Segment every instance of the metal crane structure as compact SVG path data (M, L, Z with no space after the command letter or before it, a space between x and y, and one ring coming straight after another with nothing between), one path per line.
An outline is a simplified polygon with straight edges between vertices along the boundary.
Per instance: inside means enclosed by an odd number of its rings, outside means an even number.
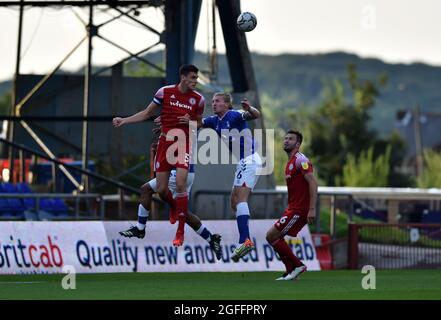
M96 80L96 76L110 70L122 74L122 65L129 60L136 59L144 63L161 74L165 84L178 82L178 70L180 65L193 62L196 34L201 13L202 0L50 0L46 1L28 0L0 1L0 7L13 7L19 9L17 36L16 63L12 94L12 115L3 118L8 120L8 140L13 143L16 139L17 125L21 126L47 156L55 159L55 155L43 140L29 124L33 121L38 120L39 116L27 117L21 112L23 107L60 69L64 63L83 43L87 43L86 63L82 80L83 89L82 112L74 117L60 115L48 119L42 116L41 121L78 121L82 123L81 138L81 149L82 169L87 171L90 140L89 122L100 121L110 121L114 115L102 116L94 116L90 114L91 100L91 86ZM31 7L50 7L62 10L71 10L75 8L87 9L88 17L87 21L76 15L85 28L85 35L48 74L42 77L35 86L24 94L21 85L20 59L22 46L24 15L25 9ZM240 0L212 0L213 25L216 6L219 15L226 47L226 55L230 71L233 94L239 97L245 95L260 109L257 87L245 34L236 28L236 18L240 13ZM100 34L100 28L124 17L157 36L157 41L139 52L132 52L123 46ZM125 52L127 56L113 65L102 68L97 71L93 71L93 38L98 38ZM159 31L140 19L137 12L148 7L160 8L164 14L164 30ZM142 55L158 46L165 45L165 67L149 61ZM74 184L78 191L88 192L88 174L82 174L82 181L77 181L61 163L57 163L58 168ZM104 22L98 23L93 19L96 11L104 8L116 15ZM203 83L209 86L217 67L212 63L210 75L202 73L200 77ZM10 172L14 172L14 150L10 147L8 153ZM254 126L263 129L263 119ZM212 54L215 54L215 33Z

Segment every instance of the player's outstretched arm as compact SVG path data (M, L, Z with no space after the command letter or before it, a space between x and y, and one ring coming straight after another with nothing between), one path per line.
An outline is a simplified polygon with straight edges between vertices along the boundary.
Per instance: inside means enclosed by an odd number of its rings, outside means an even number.
M159 110L160 106L153 102L151 102L145 109L131 116L123 118L119 117L115 117L112 122L114 127L119 127L123 125L135 123L138 123L146 120L152 116L157 110Z
M307 172L304 176L309 186L310 201L308 214L307 218L309 224L315 223L314 222L316 215L316 208L315 210L317 200L317 196L318 184L312 172L308 173Z
M245 99L241 101L241 103L242 107L245 112L243 117L244 117L245 120L253 120L259 118L260 116L261 115L259 110L250 105L248 100L245 97Z

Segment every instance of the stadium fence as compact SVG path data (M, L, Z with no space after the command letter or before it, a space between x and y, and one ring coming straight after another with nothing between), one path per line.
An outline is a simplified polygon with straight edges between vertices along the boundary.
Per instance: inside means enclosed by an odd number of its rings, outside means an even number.
M428 269L441 268L441 224L362 224L350 223L348 230L348 265L350 269L358 269L365 265L371 265L379 269Z

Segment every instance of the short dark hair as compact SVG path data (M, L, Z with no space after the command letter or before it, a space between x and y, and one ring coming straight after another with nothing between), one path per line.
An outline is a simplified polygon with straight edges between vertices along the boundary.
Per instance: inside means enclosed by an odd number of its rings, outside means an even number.
M179 75L182 76L182 75L186 76L188 73L193 72L198 73L199 71L199 70L195 65L189 64L184 64L186 65L182 65L179 69Z
M288 130L286 134L292 134L296 135L297 139L297 143L298 141L301 146L303 140L303 136L301 132L296 130L291 129L289 130Z

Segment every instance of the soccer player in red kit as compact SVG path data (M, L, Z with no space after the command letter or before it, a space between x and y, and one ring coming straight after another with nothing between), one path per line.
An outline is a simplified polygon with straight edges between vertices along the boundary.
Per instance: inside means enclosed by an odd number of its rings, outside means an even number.
M300 274L306 271L306 267L294 254L284 239L285 235L295 237L300 230L308 223L313 224L316 215L315 208L317 197L317 182L313 174L313 167L309 159L303 154L299 152L303 137L299 131L289 130L284 138L284 151L287 152L289 159L285 168L285 177L288 189L288 205L281 217L267 232L266 239L272 246L279 255L286 268L286 272L281 277L275 280L296 280Z
M168 203L176 214L179 222L173 245L178 246L183 245L185 220L188 210L188 197L186 185L190 159L190 136L188 119L202 123L202 116L205 104L205 98L195 90L198 77L198 68L193 65L184 65L179 68L180 83L159 88L152 101L144 110L125 118L117 117L113 119L113 126L118 127L127 124L142 122L153 116L161 108L161 133L158 144L155 164L158 193L162 199ZM168 186L170 173L176 167L176 198L175 200Z

